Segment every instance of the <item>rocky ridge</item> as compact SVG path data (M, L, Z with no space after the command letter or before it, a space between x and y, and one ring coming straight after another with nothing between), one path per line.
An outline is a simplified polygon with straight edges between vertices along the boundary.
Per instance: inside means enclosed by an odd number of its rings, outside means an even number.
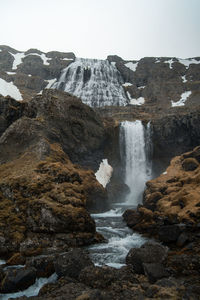
M159 58L151 57L147 57L137 61L130 60L126 61L117 56L107 56L108 62L116 67L124 80L123 87L127 98L127 102L134 106L150 107L150 109L157 107L161 110L168 109L174 106L179 106L184 105L187 107L193 107L199 104L199 100L200 92L199 88L200 76L200 57L184 59L163 57ZM10 84L8 89L13 88L12 84L18 89L25 101L29 100L44 89L49 88L60 78L61 71L75 61L75 55L70 52L66 53L55 51L44 53L36 49L30 49L25 52L18 51L8 46L0 46L0 79L5 80L0 84Z

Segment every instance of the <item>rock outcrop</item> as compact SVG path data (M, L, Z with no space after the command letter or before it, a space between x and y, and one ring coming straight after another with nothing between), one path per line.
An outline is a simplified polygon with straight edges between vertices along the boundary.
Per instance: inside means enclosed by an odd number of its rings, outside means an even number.
M25 52L18 51L10 47L0 45L0 78L1 78L8 82L13 82L14 85L18 87L22 95L24 100L29 100L38 93L42 90L49 87L59 76L62 69L67 67L69 64L75 60L75 55L70 52L67 53L55 51L44 53L36 49L30 49Z
M44 94L33 99L26 106L22 115L5 130L0 139L0 150L1 154L0 163L0 207L0 232L1 242L0 251L1 255L7 255L18 252L26 256L50 251L66 249L71 245L75 246L89 244L102 238L95 232L95 225L86 208L98 201L106 201L106 191L96 180L94 173L91 169L98 165L102 158L105 135L102 123L92 110L76 98L62 92L49 90L44 92Z

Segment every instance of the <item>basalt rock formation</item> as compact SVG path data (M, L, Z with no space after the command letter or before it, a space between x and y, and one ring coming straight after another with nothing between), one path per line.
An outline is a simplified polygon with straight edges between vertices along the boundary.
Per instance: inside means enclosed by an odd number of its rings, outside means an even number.
M11 253L19 252L26 256L47 251L66 249L71 245L75 246L89 244L102 238L96 233L95 224L85 207L102 201L99 206L105 205L107 197L105 189L97 181L91 168L95 168L99 163L103 155L102 151L105 138L105 132L100 118L88 107L79 100L65 93L49 90L33 99L25 107L21 117L17 114L10 125L0 137L0 150L1 154L0 163L0 225L0 236L1 242L0 253L7 256ZM12 109L21 113L14 100L7 99L8 103L14 103Z

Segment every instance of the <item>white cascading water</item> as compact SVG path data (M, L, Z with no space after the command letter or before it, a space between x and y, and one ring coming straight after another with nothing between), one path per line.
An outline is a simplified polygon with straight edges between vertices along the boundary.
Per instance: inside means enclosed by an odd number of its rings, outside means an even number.
M90 254L94 262L99 265L106 264L113 267L118 268L124 265L126 256L129 250L133 247L140 247L146 240L144 237L137 233L132 232L132 230L126 227L122 219L122 214L127 208L136 206L141 200L145 186L145 182L151 178L151 152L152 148L151 141L151 128L149 122L146 127L143 126L141 121L130 122L126 121L121 123L120 132L120 141L119 141L121 150L122 160L125 166L125 183L130 187L130 193L123 203L119 203L113 204L113 208L108 212L92 215L95 219L96 225L96 229L109 241L106 243L94 245L89 247Z
M145 186L145 182L151 179L152 172L150 155L151 149L151 144L150 123L148 123L146 129L140 120L137 120L133 122L125 121L121 123L120 132L120 141L124 141L120 144L122 161L124 161L125 167L125 183L129 186L130 192L127 198L127 203L137 206L138 203L141 202L143 193Z
M122 106L127 105L128 101L122 86L123 80L119 72L116 67L107 60L76 58L75 62L71 63L67 68L63 69L59 80L52 85L51 88L59 89L81 98L82 102L92 107L98 107L115 105L118 106Z

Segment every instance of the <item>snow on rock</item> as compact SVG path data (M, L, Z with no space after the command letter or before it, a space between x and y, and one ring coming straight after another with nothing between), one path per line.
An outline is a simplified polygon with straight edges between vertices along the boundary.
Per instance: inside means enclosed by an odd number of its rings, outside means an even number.
M0 78L0 94L4 96L8 96L8 95L15 99L16 100L23 100L22 96L19 90L13 83L14 82L8 82L3 79Z
M129 62L124 65L134 72L136 71L138 64L138 62L134 63L133 62Z
M40 54L36 53L31 53L26 56L31 55L36 55L40 57L43 61L44 66L45 65L49 65L49 64L48 60L52 60L49 58L48 59L44 53Z
M56 82L57 78L53 78L55 79L46 80L44 81L48 82L47 87L46 85L45 89L50 89L52 85Z
M136 98L138 99L131 98L131 96L129 92L127 90L127 94L129 101L130 99L130 103L128 104L135 105L143 105L145 103L145 99L142 97Z
M116 62L111 62L111 66L112 64L115 68L116 65Z
M171 106L174 107L184 106L186 101L188 98L192 93L191 91L187 91L183 93L182 92L181 98L180 100L176 102L172 101L171 102Z
M103 159L99 167L99 169L95 174L96 178L100 184L102 184L105 189L106 186L109 182L112 175L113 169L108 163L108 160L107 159Z
M156 63L160 63L160 61L161 63L160 58L156 58L155 64Z
M178 58L179 63L183 64L186 68L187 70L189 68L190 64L200 64L200 59L199 61L194 58L184 59L182 59Z
M14 54L10 52L9 52L14 58L13 66L12 69L15 70L16 70L18 65L22 63L22 59L26 56L25 55L24 53L18 53Z
M187 82L186 75L182 76L181 75L182 80L184 83Z
M15 70L18 68L16 67L22 63L22 59L30 55L34 55L39 56L42 60L44 65L49 65L48 59L49 60L51 60L51 58L47 58L45 54L44 53L40 54L36 53L30 53L26 55L24 54L26 53L22 52L14 54L10 52L9 52L14 58L14 60L12 69Z
M69 60L73 61L75 59L71 58L63 58L63 60Z
M9 75L15 75L17 73L15 72L5 72Z
M169 68L172 69L173 68L172 65L174 63L173 58L172 59L165 61L164 62L164 63L168 63L169 64Z
M137 88L139 89L143 89L147 86L141 86L139 87Z
M124 82L126 83L122 84L124 87L132 86L132 84L128 82Z

